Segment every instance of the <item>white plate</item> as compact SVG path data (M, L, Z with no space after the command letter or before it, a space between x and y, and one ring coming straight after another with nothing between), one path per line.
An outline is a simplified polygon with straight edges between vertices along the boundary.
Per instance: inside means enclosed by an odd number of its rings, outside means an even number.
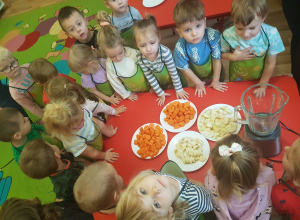
M233 112L232 117L234 117L234 107L226 104L215 104L213 105L212 105L206 108L199 114L197 122L197 127L200 133L205 136L208 140L214 141L218 141L216 139L212 138L206 136L200 131L199 126L201 116L205 110L212 109L221 107L225 107L225 106L230 108ZM238 123L237 124L237 128L235 132L232 134L237 134L240 130L242 125ZM236 113L238 113L237 116L239 118L241 118L241 116L239 112Z
M204 136L197 132L193 131L184 131L174 136L169 143L167 152L169 160L172 160L177 163L182 170L186 172L189 172L197 170L201 168L207 161L209 157L210 151L210 147L208 142ZM176 147L176 145L182 137L186 137L199 138L203 143L203 155L206 156L206 160L203 162L198 161L198 162L191 164L184 164L181 159L180 159L175 155L174 151Z
M143 0L143 3L144 7L149 7L147 8L152 7L153 7L157 6L166 0Z
M190 128L195 122L197 118L197 114L198 115L196 106L191 102L187 100L179 99L180 100L175 100L171 102L168 103L162 110L160 116L160 120L161 124L166 130L170 132L177 133L184 131ZM170 125L166 122L163 120L166 118L166 114L163 111L165 110L166 106L175 101L177 101L181 103L188 102L190 102L190 106L192 106L195 110L196 112L193 119L188 123L184 126L177 129Z
M134 153L137 157L141 158L139 154L137 152L140 148L136 145L134 144L134 140L136 140L136 136L139 134L140 130L138 130L142 127L145 127L147 125L154 124L154 126L159 125L163 130L163 134L165 135L165 139L166 143L160 150L156 156L154 158L158 156L158 155L162 153L162 152L165 148L167 144L167 141L168 139L166 130L159 124L153 123L147 123L149 124L145 124L138 128L133 135L131 143L132 149ZM148 158L144 158L147 159L153 159L150 157L146 157Z

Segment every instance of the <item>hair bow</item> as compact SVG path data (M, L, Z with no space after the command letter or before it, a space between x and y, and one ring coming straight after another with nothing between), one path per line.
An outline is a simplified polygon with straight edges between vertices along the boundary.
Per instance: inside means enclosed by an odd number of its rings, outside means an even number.
M219 152L220 156L224 157L226 156L230 156L234 153L240 151L242 151L242 147L241 145L237 143L233 143L230 148L225 145L223 145L219 146Z

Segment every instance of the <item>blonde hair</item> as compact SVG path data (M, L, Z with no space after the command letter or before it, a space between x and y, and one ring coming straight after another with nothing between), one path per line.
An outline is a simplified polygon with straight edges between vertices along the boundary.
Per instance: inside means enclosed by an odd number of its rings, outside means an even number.
M79 207L84 211L89 213L93 213L108 208L107 206L114 201L114 193L117 189L117 183L114 175L110 171L107 167L107 162L102 161L94 163L87 167L79 177L76 182L74 186L74 196Z
M128 220L133 220L131 219L140 220L161 220L180 219L184 219L185 214L184 210L188 207L188 203L180 199L176 199L178 200L172 205L174 211L172 215L163 217L159 216L154 210L145 210L143 207L143 203L138 195L136 186L146 177L151 175L155 175L152 170L147 170L141 172L135 177L131 180L126 190L123 192L116 208L116 213L117 219Z
M259 174L260 170L260 160L259 162L260 153L258 149L252 145L252 143L246 141L237 135L229 135L216 143L215 147L212 149L211 154L212 165L215 172L216 177L218 180L218 189L220 197L225 200L229 200L233 193L234 194L240 197L248 191L257 187L256 180ZM228 147L231 147L233 143L239 143L242 147L242 151L236 152L229 156L220 156L219 152L219 148L222 144Z
M295 141L297 145L296 146L294 150L293 149L293 154L291 155L292 159L293 166L294 170L293 176L294 180L298 182L299 184L300 180L300 159L299 161L300 153L300 138L299 138Z
M231 12L231 16L233 20L234 23L240 23L244 26L246 26L250 24L256 16L261 18L264 19L267 15L268 14L267 1L265 0L233 0L232 5Z
M38 58L31 63L28 69L28 72L32 78L35 82L44 84L49 80L54 77L58 76L58 72L55 66L47 60L43 58Z
M187 22L191 22L194 20L200 21L201 20L205 18L204 7L204 6L201 0L180 0L176 5L173 12L173 19L176 26L179 27L183 24Z
M0 61L6 60L7 59L11 56L13 55L11 53L7 48L0 46Z

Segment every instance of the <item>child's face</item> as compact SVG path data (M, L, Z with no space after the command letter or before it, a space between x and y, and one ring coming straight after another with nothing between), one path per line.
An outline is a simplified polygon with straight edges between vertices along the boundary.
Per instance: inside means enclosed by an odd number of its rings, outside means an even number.
M263 23L264 19L261 18L256 16L250 24L246 26L244 26L240 23L236 23L234 24L235 28L236 34L242 38L246 41L248 41L255 37L259 32L261 28L261 24Z
M72 118L72 120L71 125L73 130L77 131L81 129L83 127L84 123L84 112L82 108L82 111L80 112L81 113Z
M148 30L143 33L140 33L136 38L136 42L137 46L141 52L148 60L153 61L157 58L159 49L159 46L160 40L156 33L153 32L149 30Z
M128 0L107 0L104 2L107 7L108 8L112 10L113 12L118 13L123 13L127 10L128 6Z
M69 18L65 19L62 23L62 25L68 36L69 36L78 40L83 43L88 42L90 37L90 33L87 26L88 24L87 20L82 15L77 12L73 12Z
M10 78L12 79L17 77L20 73L20 67L17 59L15 59L11 54L8 58L1 61L0 62L0 75L2 75L8 78Z
M296 157L292 157L293 153L295 150L295 149L300 147L300 138L299 138L291 145L293 146L286 146L284 149L284 155L282 160L282 164L285 171L292 175L294 174L294 170L293 159Z
M108 57L114 62L118 62L122 61L123 57L124 59L125 54L125 50L123 45L119 45L114 48L107 48L105 49L105 53L107 56Z
M25 117L20 113L19 112L18 116L19 132L18 132L22 137L27 135L31 130L31 127L30 122L28 118L29 117Z
M170 182L169 177L158 175L153 174L144 178L144 179L137 184L136 189L139 196L142 201L143 201L144 207L147 210L153 210L160 216L167 216L173 212L172 205L173 202L178 192L174 192L173 187L172 187Z
M187 22L181 25L180 26L177 30L178 34L179 32L180 37L184 38L186 41L192 44L197 44L201 42L203 38L205 33L206 23L206 18L201 19L203 20L197 20L195 19L191 22Z

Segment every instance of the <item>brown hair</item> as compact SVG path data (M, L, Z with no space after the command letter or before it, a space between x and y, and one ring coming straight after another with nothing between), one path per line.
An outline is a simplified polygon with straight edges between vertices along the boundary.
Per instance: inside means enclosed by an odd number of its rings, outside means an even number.
M49 80L54 77L58 76L58 72L55 66L47 60L43 58L38 58L31 63L28 69L28 72L35 82L44 84Z
M35 179L42 179L56 172L58 168L58 165L56 159L55 154L52 148L42 139L36 139L29 141L25 146L21 153L19 161L20 169L28 176Z
M218 179L218 190L221 198L225 200L229 200L233 193L234 194L241 197L242 195L248 192L248 191L257 187L256 180L259 174L260 170L260 160L259 162L260 152L256 147L252 146L252 142L247 142L237 135L229 135L216 143L215 147L212 149L211 154L212 165L217 179ZM219 148L222 144L230 148L234 142L242 146L242 151L236 152L229 156L220 156L219 152Z
M234 23L240 23L244 26L246 26L250 24L256 16L261 18L264 19L267 15L268 14L267 1L265 0L233 0L232 5L231 12L231 16L233 20Z
M181 25L187 22L191 22L194 20L200 21L201 20L205 18L204 7L204 6L201 0L180 0L176 5L173 12L173 19L175 23L175 24L179 29L180 25Z
M97 212L104 209L108 208L107 206L113 202L114 198L114 193L117 188L117 183L115 178L112 174L107 168L107 162L102 161L94 163L87 167L79 177L76 182L74 186L74 196L78 205L83 211L91 213Z
M66 31L63 26L62 24L66 19L70 18L71 15L75 12L79 13L83 18L84 18L83 14L76 8L71 6L66 6L64 7L59 10L58 19L60 25L63 30Z
M20 126L18 120L18 115L21 114L17 109L9 107L7 107L0 110L0 141L6 142L10 142L13 140L13 136L18 132L20 131Z

